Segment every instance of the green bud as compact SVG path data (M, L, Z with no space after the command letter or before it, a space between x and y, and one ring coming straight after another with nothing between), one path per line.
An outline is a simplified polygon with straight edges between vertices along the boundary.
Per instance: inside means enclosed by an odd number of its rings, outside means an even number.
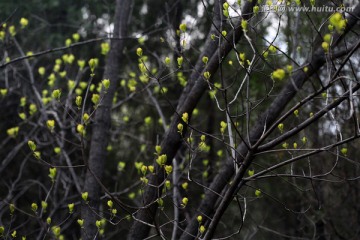
M15 209L15 205L13 204L9 204L9 210L11 215L14 213Z
M21 18L20 21L21 28L25 28L28 24L29 23L28 19L24 18Z
M179 123L177 126L178 131L181 135L183 131L183 124Z
M180 24L179 29L183 32L185 32L187 28L186 24L185 23L181 23L183 24Z
M67 40L66 38L65 44L68 48L72 43L72 41L69 37Z
M19 131L19 127L14 127L9 129L8 128L7 133L10 137L15 138L17 135Z
M45 67L39 67L38 70L39 75L44 76L45 74L45 70L46 72Z
M43 201L41 202L41 206L44 212L45 212L48 206L47 202Z
M107 202L108 208L109 206L112 210L113 207L113 203L112 200L108 200Z
M328 26L329 31L332 32L334 31L334 26L330 24Z
M182 115L182 120L186 123L188 123L188 120L189 116L187 112L184 112Z
M220 124L220 130L221 134L224 134L227 127L227 123L223 121L221 121Z
M208 57L207 56L203 56L202 58L202 62L206 64L208 63Z
M88 192L83 192L81 195L82 199L85 201L87 201L88 197Z
M275 80L281 80L285 77L286 73L283 69L279 69L275 70L272 74L272 78Z
M74 209L75 204L73 203L69 204L68 205L69 213L72 214Z
M142 182L146 185L147 185L149 180L145 177L141 177L140 180Z
M147 166L143 165L141 167L141 171L143 175L145 175L148 169L147 170Z
M299 110L295 109L297 110L293 110L295 111L293 112L296 117L300 116L299 115Z
M75 42L78 42L80 38L80 34L76 33L72 34L72 37Z
M85 136L85 132L86 133L84 125L80 124L78 124L76 128L77 131L80 135Z
M329 43L325 42L322 42L322 45L321 45L325 53L327 53L329 50Z
M35 151L37 146L36 145L33 141L29 140L28 143L28 145L31 151Z
M109 79L106 79L102 80L102 83L106 91L110 86L110 80Z
M136 193L132 192L128 194L129 199L134 199L136 197Z
M49 171L49 175L48 175L52 181L53 183L54 181L56 176L57 170L56 168L50 168Z
M155 149L157 154L159 155L160 154L162 149L161 146L157 145L156 144Z
M84 113L83 116L83 118L82 118L85 124L88 124L89 122L90 116L86 113Z
M209 79L211 76L210 72L207 71L203 73L204 78L207 80L209 80Z
M142 48L137 48L136 53L140 58L143 54L143 52Z
M100 95L98 94L94 94L96 93L92 94L91 102L92 101L95 105L99 105L98 104L100 101Z
M96 225L98 229L102 227L102 222L99 220L97 220L96 223Z
M126 163L121 161L119 162L118 163L117 170L119 171L123 171L126 165Z
M346 156L347 156L348 149L344 147L345 148L343 148L340 150L343 155Z
M166 189L170 189L171 185L171 183L168 179L167 181L166 179L165 184Z
M73 80L68 80L68 84L66 85L68 85L68 89L71 90L73 90L75 88L76 84L77 83Z
M89 60L88 63L89 66L92 73L93 73L98 64L98 59L94 58L93 58Z
M165 154L161 154L163 155L158 156L156 160L157 164L161 166L165 165L167 161L167 155Z
M323 38L325 43L326 41L329 45L330 44L332 36L330 35L332 34L326 34Z
M269 47L269 51L272 53L276 53L277 49L274 45L270 45Z
M103 55L107 55L110 50L110 44L108 42L105 42L101 43L101 54Z
M53 98L57 100L60 100L61 94L61 90L59 89L55 89L57 90L53 90L52 95Z
M75 102L77 107L79 107L80 108L82 104L82 96L76 96Z
M248 27L248 22L244 19L242 19L241 22L241 26L243 31L246 32Z
M278 124L278 129L279 129L282 134L284 129L284 124L283 123L279 123L281 124Z
M53 131L55 126L55 120L47 120L46 124L47 124L48 129L51 131Z
M39 151L35 151L34 150L33 155L36 159L40 159L41 157L41 152Z
M242 63L243 65L246 59L246 54L244 53L240 53L239 56L240 60Z
M228 9L229 8L229 4L226 2L224 3L223 4L223 9Z
M56 237L60 237L59 236L61 232L61 228L58 226L53 226L51 229L53 233Z
M14 37L16 35L16 31L15 26L11 25L12 26L9 26L8 30L11 36Z
M165 172L169 175L172 171L173 169L171 165L166 165L165 168Z
M186 206L188 203L188 198L186 197L184 197L181 202L182 202L182 206L185 207L186 207Z
M31 206L32 211L35 212L38 210L38 205L36 203L32 203Z
M182 56L177 58L178 67L180 68L182 66L183 62L183 57Z
M75 205L74 203L69 203L68 205L70 215L72 213L73 213Z
M161 198L157 199L157 203L158 203L160 207L163 206L163 200L164 199Z
M199 231L202 235L205 231L207 229L203 226L205 225L201 225L199 228Z
M81 71L82 69L83 71L83 69L85 66L85 60L78 60L77 63Z
M84 219L78 219L77 222L82 229L84 223Z
M255 15L257 15L259 11L259 5L258 7L257 5L253 7L253 11Z

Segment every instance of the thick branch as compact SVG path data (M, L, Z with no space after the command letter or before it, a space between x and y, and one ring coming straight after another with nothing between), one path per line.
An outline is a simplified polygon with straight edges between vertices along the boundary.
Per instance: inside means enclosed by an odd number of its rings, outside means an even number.
M242 31L239 27L236 31L229 34L227 39L231 41L224 41L219 47L217 42L210 39L211 34L220 35L218 31L221 27L222 1L216 1L214 13L216 14L213 20L213 24L208 34L207 40L205 44L204 50L198 59L192 74L179 100L177 111L174 115L169 129L162 142L162 154L167 154L168 164L171 164L171 161L180 147L182 139L177 130L177 125L180 121L179 115L187 111L190 117L193 110L208 87L208 83L203 79L204 65L202 61L202 56L206 56L210 59L206 67L206 71L208 71L213 75L217 70L220 64L219 59L223 58L233 49L233 45L238 42L242 35ZM161 196L162 184L165 176L163 168L156 167L157 174L152 176L149 182L150 182L152 186L159 186L158 188L149 186L146 188L144 196L144 203L145 208L139 210L136 215L136 219L141 220L134 223L130 232L129 239L143 239L149 234L150 226L141 222L152 223L157 209L157 205L156 200ZM255 1L251 2L253 3L247 2L244 8L244 15L247 19L251 17L251 12Z
M97 232L97 228L95 225L98 216L93 212L98 212L99 209L101 188L96 179L101 179L104 167L104 161L106 158L106 149L109 139L109 132L111 124L111 118L110 118L112 102L119 79L118 80L118 75L120 67L120 59L125 43L124 41L112 40L110 49L106 64L103 78L111 80L110 86L106 93L102 91L103 99L96 112L94 119L93 131L91 140L90 153L84 187L84 192L89 192L89 205L83 205L81 214L84 221L84 229L82 232L82 239L94 239ZM127 26L130 10L131 0L117 0L114 20L115 24L114 33L116 39L127 35Z
M326 61L323 51L320 47L312 57L308 65L309 70L306 74L301 70L294 75L293 82L289 82L283 89L267 110L261 116L251 131L250 136L251 145L256 143L264 131L265 126L269 126L273 124L276 119L290 101L296 94L298 89L300 89L306 80L320 69ZM243 156L247 155L243 162L241 167L232 184L216 210L216 212L209 226L208 231L205 236L205 239L211 239L213 236L218 223L220 219L230 202L233 196L239 189L239 185L242 180L247 168L251 164L252 158L252 154L247 153L247 149L244 144L241 144L237 150ZM230 160L227 163L213 181L211 188L214 192L220 192L230 180L234 172L233 166ZM199 210L203 211L211 216L211 212L215 209L215 205L217 197L214 193L208 191L201 205ZM352 19L360 16L360 8L358 4L353 15L350 17L346 31L347 33L357 22ZM211 201L207 200L212 197ZM333 45L334 48L337 45Z

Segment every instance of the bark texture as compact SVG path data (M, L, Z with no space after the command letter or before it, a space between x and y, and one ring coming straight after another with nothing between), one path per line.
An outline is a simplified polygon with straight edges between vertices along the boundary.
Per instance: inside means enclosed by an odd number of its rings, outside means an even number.
M231 51L234 43L238 42L242 35L242 29L236 29L236 31L228 35L229 42L225 42L218 46L211 42L207 41L203 51L198 60L193 73L179 100L178 106L172 122L169 129L162 142L162 153L168 155L168 165L175 155L181 143L181 137L177 131L176 127L180 120L181 114L185 112L191 113L208 86L202 77L202 74L204 70L201 61L202 56L209 56L209 61L206 71L208 71L213 75L219 67L223 58ZM235 172L232 158L225 160L222 168L215 177L210 187L211 191L206 191L205 196L197 210L198 213L215 220L208 222L209 227L206 234L205 239L212 239L215 233L217 224L233 197L242 185L242 180L247 169L253 158L256 148L253 148L250 152L246 144L241 143L237 149L237 159L242 160L242 164L230 187L229 183L232 179ZM256 123L251 127L250 134L250 145L256 144L263 134L265 126L269 127L273 124L306 81L322 67L326 61L324 53L319 45L317 50L307 62L308 72L300 70L293 74L293 81L289 81L270 105L268 109L260 115ZM162 169L157 169L158 174L153 176L150 180L151 185L160 187L148 187L145 192L143 205L146 206L137 212L135 221L130 232L128 239L142 239L146 238L150 230L149 225L153 223L157 208L156 199L160 197L165 174ZM183 232L180 239L195 239L197 235L199 225L196 219L197 213L194 217ZM349 18L347 27L345 34L356 24L360 14L360 9L358 5L355 10ZM247 19L251 17L253 7L255 3L246 2L242 14ZM221 24L221 20L215 18L214 24L209 33L209 35L213 33L218 34ZM332 47L334 47L341 41L341 35L334 43ZM221 6L222 2L216 1L219 9L214 11L216 14ZM219 193L224 192L223 198L219 200Z
M222 18L222 5L224 1L215 0L213 23L208 35L203 52L199 56L194 69L186 86L180 97L176 112L173 117L170 127L163 140L161 145L162 149L162 153L167 155L168 164L170 164L181 145L182 138L177 129L177 124L181 122L180 117L182 113L187 112L190 118L193 110L196 106L204 92L208 89L208 84L203 77L204 67L202 60L202 56L206 56L210 59L205 69L212 75L217 71L223 58L233 49L234 43L237 43L242 36L242 30L239 28L229 34L227 40L224 40L219 46L219 42L211 40L210 36L213 34L217 35L221 34ZM162 187L165 177L164 170L156 165L157 174L152 176L149 181L152 186L148 186L145 191L143 204L144 208L140 209L135 215L135 221L130 231L128 238L134 240L147 238L150 228L149 224L152 224L157 210L157 204L156 200L161 196ZM243 10L245 19L250 18L255 1L246 3ZM151 187L153 186L158 186L160 187Z
M263 134L265 126L271 126L279 116L286 106L301 88L305 82L325 64L326 60L324 52L320 45L317 50L308 61L308 72L306 73L300 70L293 76L293 82L289 81L283 88L278 97L274 100L270 106L259 118L259 119L250 132L250 145L256 144ZM219 207L215 205L218 195L216 195L212 192L208 191L200 207L200 211L203 210L207 214L212 217L209 227L204 239L212 239L219 221L236 193L238 192L242 185L242 180L248 167L251 163L253 158L252 156L255 152L256 148L248 150L245 144L240 144L237 150L242 156L246 156L240 168L231 185L220 202ZM231 161L227 161L227 163L214 180L212 185L209 187L215 192L220 193L231 179L234 173L233 165ZM349 17L347 28L345 34L356 24L360 14L360 5L358 5L355 10L353 15ZM196 233L193 220L184 233L182 239L192 239L190 235L186 233ZM333 46L334 47L340 42L339 39L341 39L344 35L338 37ZM359 89L356 86L354 90ZM339 57L342 55L334 56L335 57Z
M88 192L89 196L89 201L88 205L82 205L81 216L84 220L84 227L82 233L82 239L87 240L94 239L97 232L97 228L94 223L99 219L97 214L99 210L101 187L98 182L102 177L104 167L104 163L106 160L106 150L109 140L109 132L111 125L111 112L112 102L119 79L120 61L125 44L125 41L120 39L127 35L127 26L132 0L117 0L114 21L114 31L113 36L114 38L111 42L111 48L108 54L103 79L109 79L111 83L109 88L106 92L102 92L103 99L99 105L95 113L88 163L84 187L83 192Z

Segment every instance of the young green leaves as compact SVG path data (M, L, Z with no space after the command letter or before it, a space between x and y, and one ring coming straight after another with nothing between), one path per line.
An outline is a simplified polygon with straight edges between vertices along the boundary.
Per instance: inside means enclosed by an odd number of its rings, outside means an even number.
M50 178L53 183L55 180L56 175L57 173L57 169L55 168L50 168L49 171L49 175L48 175Z
M136 53L138 57L141 57L143 54L143 52L142 48L137 48Z
M97 58L93 58L89 60L88 63L89 66L91 71L92 76L94 76L94 72L96 67L98 66L98 62L99 62Z
M34 152L35 151L37 147L35 143L33 143L35 142L30 140L28 141L28 145L30 149L30 150Z
M227 127L227 123L223 121L221 121L220 124L220 131L222 135L224 134Z
M53 90L52 95L53 99L58 100L56 101L60 101L61 94L61 90L59 89L55 89L57 90Z
M101 43L101 54L103 55L107 55L110 50L110 44L108 42L105 42Z
M161 166L164 166L165 165L167 161L167 157L166 154L161 154L163 155L159 155L156 160L157 164Z
M186 32L187 26L185 23L181 23L179 26L179 28L182 32Z
M284 78L286 74L285 70L281 69L279 69L275 70L272 74L272 78L275 80L279 80L279 81L283 79L284 79Z
M348 20L344 19L342 14L338 12L336 12L330 17L329 21L331 25L335 27L336 31L340 34L344 31L345 27L346 27L347 21Z

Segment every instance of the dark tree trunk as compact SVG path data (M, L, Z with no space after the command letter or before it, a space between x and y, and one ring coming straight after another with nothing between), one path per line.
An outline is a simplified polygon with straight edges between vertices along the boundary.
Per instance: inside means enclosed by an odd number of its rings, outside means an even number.
M213 41L210 37L212 34L219 35L219 29L221 32L222 10L223 1L216 1L214 10L213 23L208 35L204 50L198 59L193 72L179 100L177 111L174 115L173 120L168 131L163 140L161 145L162 149L162 153L167 155L168 164L170 164L181 144L181 137L177 130L177 125L180 121L179 116L186 111L190 116L200 99L203 93L207 90L208 86L207 82L203 78L204 64L202 61L202 56L207 56L209 61L206 67L206 71L209 71L213 76L221 63L221 59L227 55L233 48L233 43L238 42L242 35L242 30L240 29L228 35L228 41L225 41L219 46L217 41ZM162 189L161 184L164 180L164 173L163 168L156 168L157 175L152 175L149 182L152 186L161 186L158 188L152 187L147 187L145 191L143 205L148 207L139 210L136 215L136 219L130 231L128 239L143 239L148 236L150 229L149 224L153 223L157 207L156 199L160 198ZM246 3L244 9L246 13L251 13L252 9L255 4L255 1ZM251 14L245 14L247 19L251 17Z
M106 150L109 140L109 132L111 125L111 113L112 101L119 81L118 76L120 68L120 61L125 44L125 41L120 39L125 37L127 33L127 26L132 0L117 0L114 21L114 38L119 38L111 40L111 48L108 55L103 79L109 79L111 83L109 88L106 93L102 92L103 99L95 113L90 149L90 151L84 187L83 191L89 193L89 205L83 204L81 214L84 221L84 227L82 233L82 239L93 239L97 232L97 228L95 224L99 217L95 213L99 212L101 188L98 182L102 177L104 167L104 163L106 159Z

